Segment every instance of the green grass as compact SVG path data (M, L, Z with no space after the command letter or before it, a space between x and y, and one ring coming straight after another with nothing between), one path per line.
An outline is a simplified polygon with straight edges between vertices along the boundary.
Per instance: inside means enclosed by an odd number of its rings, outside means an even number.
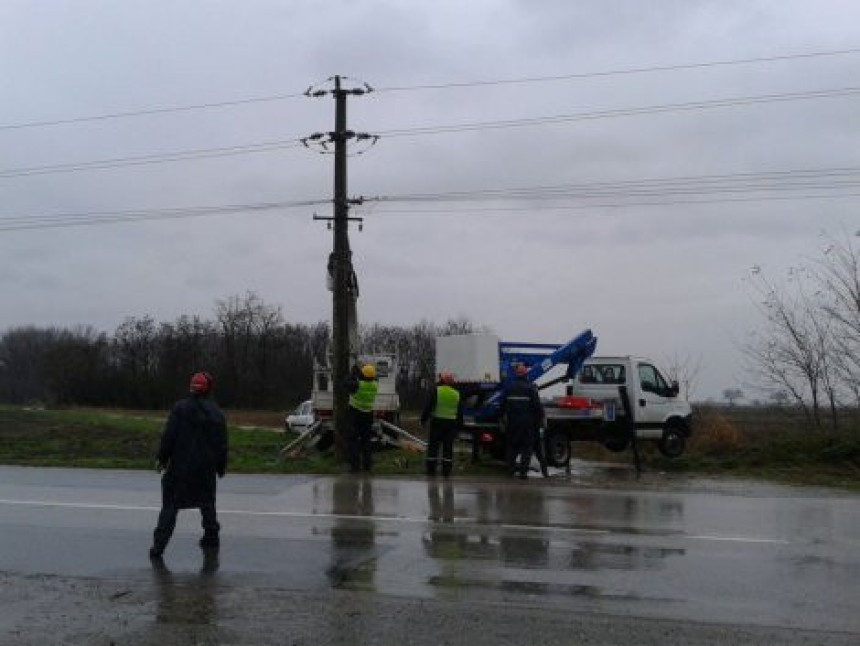
M809 428L797 419L783 418L773 412L765 419L761 411L752 411L746 416L741 412L710 409L699 412L694 427L694 435L687 451L681 458L670 460L656 456L651 460L654 466L665 471L702 473L756 478L794 484L829 486L860 490L860 424L849 419L837 430L826 428Z
M115 412L101 412L89 410L50 410L0 406L0 464L35 466L50 466L106 468L149 469L154 467L155 455L163 425L164 415L128 416ZM336 473L343 470L343 464L337 460L332 452L323 453L311 452L302 457L290 459L281 456L281 450L295 435L258 428L239 428L230 426L228 430L230 441L229 471L241 473ZM422 458L397 448L376 453L374 471L379 474L419 474L423 468Z
M756 478L789 483L829 486L860 490L860 428L849 426L839 432L806 429L798 425L770 425L763 429L759 417L742 418L736 410L730 418L717 409L698 413L693 437L685 454L674 461L664 458L648 443L642 445L643 464L646 470ZM103 468L151 469L166 413L109 411L87 409L49 410L0 406L0 464ZM297 458L283 458L280 449L296 436L266 429L229 427L231 449L229 468L230 472L286 474L292 473L328 474L342 472L345 466L331 453L309 452ZM396 448L375 453L374 473L394 475L420 475L423 471L423 457ZM476 465L470 463L468 454L455 454L455 474L498 476L505 472L504 465L486 459ZM630 453L612 454L596 444L573 443L574 456L585 459L631 461Z

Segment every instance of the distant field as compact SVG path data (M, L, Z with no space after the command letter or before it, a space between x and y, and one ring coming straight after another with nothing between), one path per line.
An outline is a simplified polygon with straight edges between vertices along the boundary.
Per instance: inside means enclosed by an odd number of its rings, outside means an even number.
M797 410L760 407L730 407L698 406L694 416L694 433L686 454L677 460L668 460L657 457L656 462L663 469L740 475L803 484L836 486L860 489L860 418L855 410L840 416L838 429L810 426Z
M651 444L641 446L645 469L759 478L787 482L833 486L860 490L860 423L847 416L840 431L807 428L802 418L791 412L735 407L699 407L695 414L694 434L683 457L672 460L661 457ZM0 464L145 469L153 468L154 455L167 412L90 409L50 410L0 406ZM296 458L283 458L280 450L295 436L281 431L284 412L227 411L231 444L230 471L253 473L334 473L344 469L331 453L312 453ZM421 474L422 456L396 449L378 452L375 472L383 474ZM613 454L597 444L575 443L574 454L576 458L601 461L631 461L631 453ZM457 453L456 473L504 473L504 465L485 459L480 465L470 465L467 453ZM415 415L406 414L406 427L416 430Z

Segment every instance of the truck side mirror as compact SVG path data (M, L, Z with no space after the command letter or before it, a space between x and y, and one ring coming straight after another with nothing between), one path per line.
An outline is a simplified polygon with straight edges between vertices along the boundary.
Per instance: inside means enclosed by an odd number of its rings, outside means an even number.
M678 381L673 381L670 388L670 396L673 397L677 397L680 391Z

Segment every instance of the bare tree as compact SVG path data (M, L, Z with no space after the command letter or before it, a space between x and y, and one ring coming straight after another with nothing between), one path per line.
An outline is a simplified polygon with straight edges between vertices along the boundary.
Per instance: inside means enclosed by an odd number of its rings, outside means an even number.
M781 407L785 406L789 400L789 395L785 391L781 390L773 391L769 396L769 398L776 406Z
M839 389L860 409L860 250L850 236L846 235L841 238L827 238L827 244L821 257L812 265L811 273L819 289L823 310L831 324L831 333L828 339L832 370Z
M672 356L667 356L664 360L664 364L667 370L667 378L671 381L676 381L687 399L692 399L701 372L703 367L703 358L701 354L694 356L687 352L681 352L675 351Z
M821 425L820 410L822 401L826 401L832 428L838 427L839 409L849 401L860 409L860 252L851 236L846 235L841 239L826 237L827 245L821 256L789 271L789 279L781 286L766 280L757 269L751 282L759 299L765 325L759 333L753 335L746 348L751 371L758 376L766 389L784 391L801 406L810 422Z
M158 407L159 403L157 394L158 360L157 325L151 316L136 317L128 317L117 329L113 337L112 350L120 401L135 407L150 408Z
M759 272L754 272L751 284L760 300L759 308L764 320L763 330L759 333L753 333L745 348L748 369L762 382L766 390L779 389L787 391L802 408L809 421L816 426L820 426L820 404L822 372L822 357L819 333L816 329L815 312L803 291L793 292L768 280Z
M237 402L254 405L265 399L272 384L267 379L274 368L269 352L275 340L275 330L282 327L284 323L280 308L267 305L256 293L249 291L243 297L233 296L216 303L216 320L220 335L221 378L219 392L223 402L231 405Z
M723 396L728 402L730 406L734 405L736 401L744 398L744 394L741 389L733 388L728 388L723 390Z

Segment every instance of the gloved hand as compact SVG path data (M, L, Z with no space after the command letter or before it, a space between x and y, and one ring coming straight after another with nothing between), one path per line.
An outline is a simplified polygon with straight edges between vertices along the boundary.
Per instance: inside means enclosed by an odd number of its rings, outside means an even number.
M156 460L155 467L156 472L160 474L165 470L165 466L160 460Z
M219 479L224 477L225 473L225 470L222 469L217 471L217 475Z

